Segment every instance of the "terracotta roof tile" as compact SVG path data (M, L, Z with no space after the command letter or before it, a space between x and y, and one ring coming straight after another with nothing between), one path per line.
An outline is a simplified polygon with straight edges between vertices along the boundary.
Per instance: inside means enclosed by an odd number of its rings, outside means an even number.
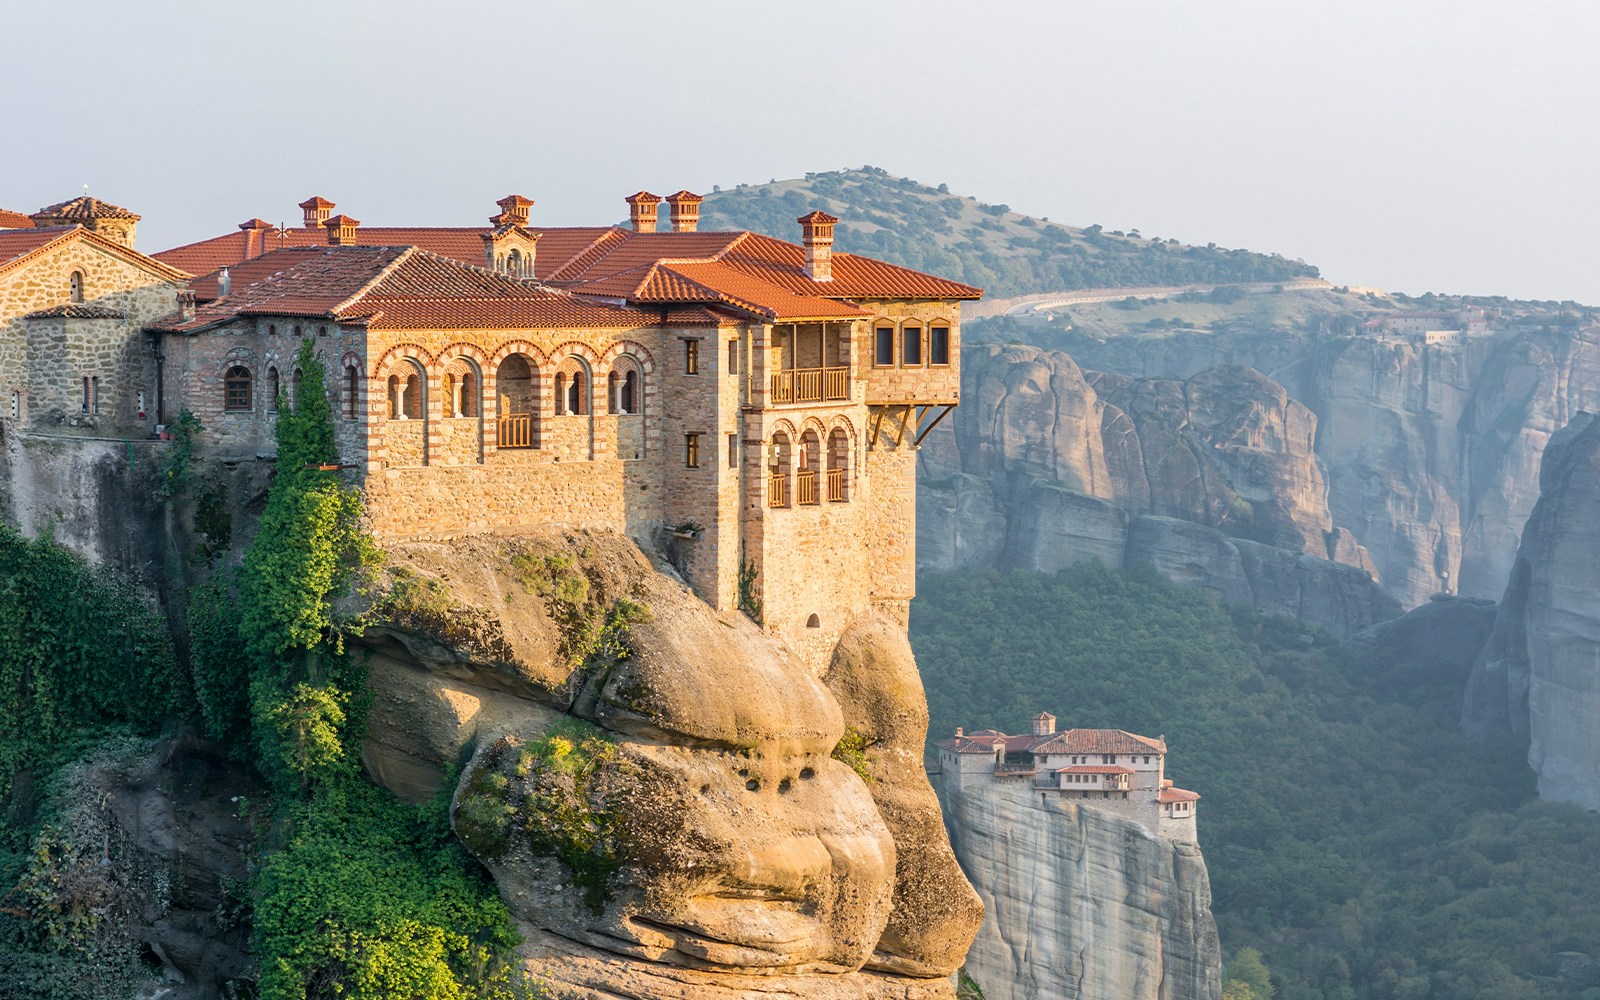
M1119 730L1091 729L1070 729L1039 740L1030 748L1033 753L1076 754L1095 754L1166 753L1166 747L1162 741Z
M633 329L654 324L657 318L646 312L593 302L559 291L532 285L417 248L398 246L317 246L279 250L230 268L230 294L218 298L218 276L212 273L190 283L201 305L189 321L170 316L151 327L174 332L192 332L240 317L280 315L330 319L388 329L576 327Z
M25 315L23 319L42 318L103 319L125 319L125 313L120 310L78 303L70 303L36 311Z
M46 207L33 214L33 217L84 219L117 218L139 220L140 216L124 208L85 195Z
M53 227L51 228L4 230L0 232L0 265L39 249L72 232L75 227Z
M1189 790L1173 787L1161 789L1158 795L1158 801L1163 804L1178 802L1190 802L1199 800L1201 796L1197 793Z
M1134 770L1126 767L1107 765L1074 765L1055 769L1055 773L1110 774L1135 774Z
M0 208L0 228L11 229L25 229L34 227L34 221L26 214Z

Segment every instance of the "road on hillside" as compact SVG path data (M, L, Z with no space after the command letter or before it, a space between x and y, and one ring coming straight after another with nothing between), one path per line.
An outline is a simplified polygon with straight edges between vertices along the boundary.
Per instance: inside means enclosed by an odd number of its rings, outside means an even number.
M972 311L967 315L1017 315L1046 312L1069 306L1117 301L1128 298L1157 300L1176 297L1190 293L1206 294L1220 287L1234 288L1246 294L1260 294L1273 291L1325 290L1334 287L1325 279L1296 279L1291 281L1226 284L1199 284L1180 286L1163 286L1089 289L1031 295L989 303L990 310Z

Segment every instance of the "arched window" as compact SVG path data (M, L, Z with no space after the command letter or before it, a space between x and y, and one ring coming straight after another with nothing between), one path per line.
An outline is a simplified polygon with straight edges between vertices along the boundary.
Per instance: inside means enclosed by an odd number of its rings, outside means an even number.
M356 419L358 412L358 372L354 364L347 364L344 369L344 412L347 419Z
M630 369L625 375L622 386L620 398L621 404L621 412L629 414L634 414L640 412L638 405L638 392L639 372Z
M75 270L69 275L69 286L70 302L75 303L81 303L85 301L84 275L81 271Z
M242 366L235 366L228 369L224 376L224 409L231 412L249 411L253 408L252 391L252 376L249 370Z
M850 444L848 433L842 428L836 427L829 433L827 455L827 482L826 495L829 503L848 501Z
M880 367L886 367L895 365L895 330L893 324L884 320L874 327L874 365Z
M612 413L624 415L635 415L642 412L642 371L639 361L633 356L624 354L617 357L612 364L611 371L608 377L608 405Z
M560 362L556 375L556 394L557 412L566 415L583 415L590 412L590 374L587 365L581 358L570 356Z
M904 327L902 333L902 343L901 362L903 367L919 367L923 365L923 344L922 327L915 323L907 323Z
M275 412L279 409L280 381L278 370L274 367L269 367L267 374L267 382L266 389L268 396L268 404L269 410Z
M929 365L934 366L947 366L950 362L950 326L937 324L930 327L929 348Z
M292 407L297 404L300 397L300 393L304 375L303 370L297 366L292 370L291 380L290 403Z
M468 370L460 375L458 382L458 389L459 395L457 400L456 415L462 417L474 417L478 415L477 395L478 393L477 382L472 371Z
M619 373L613 369L607 376L607 391L608 409L613 415L622 413L620 396L619 392L620 386Z
M802 433L798 458L799 464L797 479L796 502L802 505L814 505L820 503L818 483L820 460L820 440L815 429L807 429Z
M538 406L536 369L526 355L512 354L501 363L496 373L496 381L499 404L497 427L497 448L536 448L536 437Z
M389 377L388 384L389 415L391 419L404 421L408 420L421 419L423 411L422 386L421 380L415 369L405 364L398 373Z
M506 270L510 275L520 277L522 274L522 256L519 250L513 248L507 256L505 264Z
M819 615L813 612L808 618L806 624L806 628L820 628L821 624Z
M768 452L768 507L790 507L789 471L791 458L791 443L787 433L778 430L773 436Z

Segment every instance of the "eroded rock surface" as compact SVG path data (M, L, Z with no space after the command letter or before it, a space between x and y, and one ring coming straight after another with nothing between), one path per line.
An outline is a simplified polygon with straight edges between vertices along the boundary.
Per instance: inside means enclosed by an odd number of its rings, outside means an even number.
M400 793L417 798L437 788L447 766L465 759L452 810L457 833L488 867L527 937L527 967L572 997L692 997L945 998L983 911L949 848L920 759L927 725L924 696L902 625L867 614L846 629L826 677L816 677L743 615L715 613L620 536L546 536L398 546L399 592L393 623L369 634L374 697L365 761L374 777ZM848 729L865 737L869 781L831 755Z
M1551 439L1542 461L1539 500L1526 526L1494 629L1474 669L1463 713L1463 725L1470 734L1527 729L1530 736L1529 762L1537 774L1541 798L1575 803L1592 810L1600 809L1600 573L1600 421L1584 413Z
M1045 804L1008 786L982 782L958 793L946 792L947 823L958 855L982 898L987 913L967 958L966 971L989 1000L1214 1000L1221 997L1219 939L1211 914L1209 877L1198 846L1157 838L1136 821L1060 799Z

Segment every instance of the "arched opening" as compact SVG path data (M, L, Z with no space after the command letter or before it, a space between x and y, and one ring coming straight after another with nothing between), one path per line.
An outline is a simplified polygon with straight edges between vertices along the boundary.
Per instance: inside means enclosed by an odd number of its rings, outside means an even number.
M233 366L224 374L224 410L231 412L251 411L252 407L252 376L249 370L242 366Z
M590 374L587 365L581 358L570 356L559 363L556 375L557 399L557 414L562 415L587 415L590 411Z
M806 624L806 628L820 628L821 624L819 614L813 613L808 618Z
M460 374L457 387L456 408L456 417L476 417L479 411L478 400L478 383L473 371L469 369Z
M640 412L638 397L639 372L630 369L624 377L620 395L621 411L628 414L635 414Z
M80 271L74 270L69 277L69 286L70 302L75 303L81 303L85 301L84 274Z
M620 381L618 372L614 370L607 375L607 392L608 408L612 414L621 414L622 412L619 392L620 388Z
M269 367L266 378L266 389L269 399L268 403L269 411L275 412L279 409L280 379L277 367Z
M803 505L814 505L820 502L818 483L820 460L820 439L815 429L807 429L801 434L799 454L799 467L797 473L797 503Z
M789 472L791 459L791 442L786 432L780 431L774 433L769 449L768 458L768 506L778 508L790 506Z
M403 402L403 385L398 375L390 375L387 381L388 418L392 420L402 420L406 419Z
M522 256L519 250L513 248L507 255L505 264L506 270L510 275L518 277L522 276Z
M297 404L300 397L300 393L303 382L304 374L302 369L295 367L292 372L291 378L290 395L289 400L291 407Z
M630 355L620 355L614 360L608 379L608 408L613 413L621 415L639 415L642 411L642 370L639 361Z
M532 448L536 446L536 417L538 410L537 385L537 372L530 360L523 354L512 354L502 361L496 373L496 384L499 404L497 426L498 448Z
M408 362L402 365L397 373L390 376L387 384L390 419L400 421L418 420L423 417L425 402L423 395L423 381L420 373L413 364Z
M848 501L850 445L849 436L843 428L836 427L829 433L827 455L827 479L826 492L828 503Z
M347 364L344 369L344 414L347 419L356 420L358 413L358 371L354 364Z
M420 362L412 358L405 358L398 361L387 381L389 422L383 431L384 462L391 467L425 466L431 463L428 387L425 374Z

